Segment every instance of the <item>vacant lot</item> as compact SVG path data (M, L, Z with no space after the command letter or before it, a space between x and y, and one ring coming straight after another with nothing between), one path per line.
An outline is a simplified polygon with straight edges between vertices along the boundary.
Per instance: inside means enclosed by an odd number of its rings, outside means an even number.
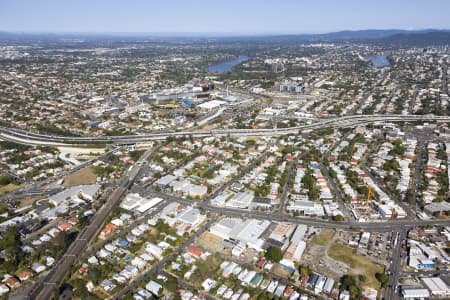
M0 187L0 195L2 195L11 192L20 188L24 186L23 185L7 184L9 185L1 186Z
M293 271L287 269L278 264L274 264L274 265L271 271L274 274L279 277L288 279L291 275L292 275Z
M332 244L328 251L328 256L335 260L340 261L346 264L349 268L349 273L353 275L365 275L367 278L367 282L366 284L374 288L379 288L379 284L374 276L378 272L383 272L384 268L382 266L378 265L371 261L370 257L361 256L356 254L352 248L348 246L339 244Z
M335 233L336 232L332 229L325 229L321 231L319 235L316 236L311 239L311 244L314 245L324 246L328 244L328 243L333 237Z
M35 201L47 198L47 196L36 196L38 197L33 197L23 198L16 201L16 204L17 202L19 208L27 206L33 204Z
M93 167L89 166L88 166L66 177L65 181L64 182L64 186L72 186L88 184L92 184L96 182L97 177L93 171Z
M216 252L224 254L227 254L227 251L226 251L222 248L221 243L223 239L209 232L205 232L198 238L197 243L200 247L205 249L211 252Z

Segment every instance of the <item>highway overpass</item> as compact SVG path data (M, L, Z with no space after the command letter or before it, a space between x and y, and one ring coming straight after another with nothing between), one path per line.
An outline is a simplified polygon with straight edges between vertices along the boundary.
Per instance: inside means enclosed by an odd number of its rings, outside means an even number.
M14 128L0 127L0 139L19 142L18 143L34 145L51 145L55 146L70 145L77 145L82 146L88 144L129 144L157 140L164 140L170 137L181 137L190 136L195 137L218 136L230 136L234 137L251 136L277 136L291 134L297 134L303 131L316 130L332 127L337 128L347 128L379 122L413 122L417 121L428 122L450 122L450 116L418 115L355 115L336 118L322 119L316 123L294 127L267 129L223 129L209 130L187 131L169 131L139 135L117 136L97 136L83 137L61 136L42 134L36 133Z

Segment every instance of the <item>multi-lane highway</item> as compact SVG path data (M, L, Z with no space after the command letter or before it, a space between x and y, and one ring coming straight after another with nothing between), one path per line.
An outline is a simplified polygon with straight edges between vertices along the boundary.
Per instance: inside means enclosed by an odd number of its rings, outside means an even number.
M49 135L34 133L14 128L0 127L0 139L18 142L23 144L40 145L54 145L58 146L70 144L81 146L87 144L99 143L128 144L157 140L164 140L170 137L183 137L190 136L195 137L218 136L273 136L291 134L296 134L303 131L316 130L331 127L340 128L353 127L378 122L404 122L427 121L437 121L446 122L450 121L450 116L420 115L354 115L337 118L322 119L318 122L311 124L293 127L284 128L262 129L223 129L209 130L187 131L171 131L128 136L106 136L84 137L70 137Z
M394 248L390 265L390 271L389 284L385 291L385 295L384 299L388 299L390 300L396 299L396 293L399 276L400 276L401 266L403 242L406 237L406 230L402 230L397 232L396 241Z

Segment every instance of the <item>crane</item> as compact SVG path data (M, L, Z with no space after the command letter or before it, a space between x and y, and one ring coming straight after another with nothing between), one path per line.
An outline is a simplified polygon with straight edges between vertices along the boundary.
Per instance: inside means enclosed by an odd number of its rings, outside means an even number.
M366 184L367 192L367 198L365 204L365 209L367 213L369 209L369 203L370 199L373 195L372 187L370 185Z

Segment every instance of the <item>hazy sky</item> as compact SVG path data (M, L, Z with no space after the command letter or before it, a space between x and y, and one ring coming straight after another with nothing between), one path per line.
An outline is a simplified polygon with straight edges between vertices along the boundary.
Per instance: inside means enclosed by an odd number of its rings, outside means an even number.
M450 29L450 0L221 0L215 1L183 0L15 0L0 0L0 31L43 32L150 32L172 33L176 32L211 33L313 33L343 30L396 28L401 29L423 29L427 28Z

